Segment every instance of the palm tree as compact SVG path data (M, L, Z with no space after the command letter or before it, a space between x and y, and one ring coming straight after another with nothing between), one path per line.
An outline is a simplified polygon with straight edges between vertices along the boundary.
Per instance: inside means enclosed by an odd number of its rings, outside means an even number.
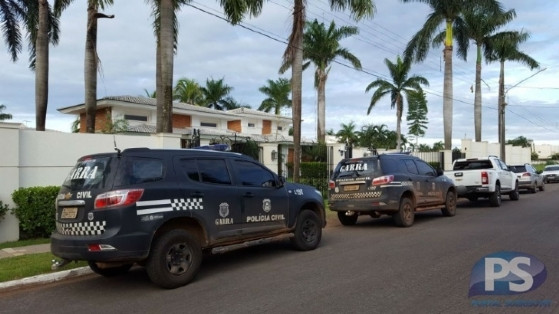
M229 104L228 105L229 99L227 98L229 94L234 88L228 85L223 82L224 78L218 79L220 80L208 79L206 81L206 86L200 88L204 98L204 105L210 108L220 110L224 110L228 108Z
M8 120L12 119L12 115L7 113L3 113L2 111L7 108L6 107L6 106L2 104L0 104L0 121L7 120Z
M19 0L0 0L0 25L2 25L2 32L9 52L11 56L11 60L15 62L18 58L18 53L21 52L22 46L22 41L19 20L24 19L25 15L24 5Z
M144 93L147 98L156 98L156 91L151 92L151 93L146 89L144 89Z
M482 132L482 112L481 107L482 103L481 86L482 54L482 49L486 49L489 41L496 36L506 36L507 32L494 33L499 29L517 16L515 10L510 10L505 12L501 11L494 13L487 12L481 7L477 6L473 6L464 11L463 16L464 24L459 25L465 29L457 31L465 33L468 38L471 39L476 46L476 70L475 83L474 114L475 136L475 141L480 143ZM463 55L466 60L468 46L468 41L465 46L459 48L458 54Z
M152 14L154 18L153 26L157 41L156 52L156 83L157 111L156 132L172 133L172 111L173 89L173 72L174 52L177 46L178 28L178 24L175 12L179 10L181 5L189 4L192 0L147 0L152 6ZM261 11L263 0L244 1L230 0L223 0L219 2L223 8L229 22L234 25L239 23L247 12L250 16L257 16Z
M502 8L497 0L401 0L406 3L411 2L420 2L425 3L430 6L432 10L422 28L412 37L405 50L404 54L406 59L414 60L418 62L423 61L426 57L433 38L438 29L441 24L445 23L445 34L443 56L445 64L444 74L443 97L443 116L445 149L451 149L452 141L453 88L452 81L452 60L453 42L456 38L459 47L465 46L469 40L464 33L457 33L455 39L453 35L453 29L460 30L458 26L464 24L461 14L470 7L477 6L488 12L498 12ZM433 44L439 43L433 40Z
M392 82L379 78L369 84L366 88L366 92L376 87L366 114L369 114L378 101L386 95L390 94L391 98L391 108L396 107L397 125L396 133L397 135L397 140L396 149L400 151L401 145L401 121L404 108L404 93L409 103L410 95L413 92L422 92L422 88L421 85L429 86L429 83L427 79L421 76L415 75L408 77L411 64L408 60L403 62L399 56L394 64L389 60L385 58L385 63L389 70Z
M86 38L84 65L84 82L85 92L84 90L86 125L85 132L90 133L95 133L95 123L97 108L97 76L99 60L97 52L97 20L100 18L114 18L114 15L107 15L99 12L99 9L104 10L106 6L113 4L113 0L88 0L87 11ZM58 0L55 4L55 12L59 17L61 13L73 0Z
M292 73L291 81L292 87L292 107L294 156L293 169L293 182L299 182L300 170L301 144L300 146L301 133L302 86L303 42L303 30L305 19L305 0L294 0L292 29L286 49L283 56L283 65L280 69L280 73L284 73L290 66ZM345 10L347 7L355 20L359 20L364 17L370 17L374 14L375 8L372 0L330 0L330 7L334 10Z
M529 38L529 34L525 32L513 32L507 36L501 36L497 38L493 38L488 44L485 57L489 62L500 61L499 89L498 96L499 126L499 132L500 154L501 159L506 162L505 149L505 110L506 104L505 100L504 77L504 67L505 61L514 61L522 63L528 66L531 70L539 67L539 63L531 57L518 49L519 44L523 43Z
M358 136L358 146L365 147L371 149L375 149L381 147L386 140L388 130L385 124L378 125L368 124L369 125L362 126L360 131L357 132Z
M281 108L285 107L290 109L292 105L292 100L288 98L291 91L291 84L289 80L285 78L280 78L275 81L270 79L267 81L268 85L262 86L258 90L267 96L267 98L263 100L258 110L269 112L273 110L276 115L280 115Z
M28 36L29 40L30 68L35 71L35 98L36 120L36 131L44 131L46 123L46 115L48 103L48 84L49 62L49 43L56 45L58 41L59 28L58 27L58 18L54 14L48 0L39 0L35 1L21 1L25 14L23 18Z
M190 104L195 105L201 105L203 102L203 94L200 85L193 79L182 78L178 80L174 89L174 95L173 99L181 102Z
M359 59L345 48L340 47L339 40L358 34L358 27L344 26L337 29L333 20L327 30L324 23L319 23L316 19L312 22L307 22L303 38L303 55L304 59L309 61L303 65L303 69L307 68L311 62L316 66L314 83L317 90L317 139L319 143L325 143L325 87L331 65L335 58L340 57L351 62L354 68L361 70L361 63Z

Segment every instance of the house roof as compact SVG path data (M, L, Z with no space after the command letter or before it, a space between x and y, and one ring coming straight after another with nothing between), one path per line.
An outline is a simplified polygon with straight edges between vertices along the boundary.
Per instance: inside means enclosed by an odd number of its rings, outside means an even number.
M242 117L252 117L261 119L263 118L276 121L291 122L291 117L283 116L247 108L241 108L225 111L179 102L173 102L173 112L187 114L193 112L204 115L210 115L219 117L223 119L232 120ZM156 107L156 99L139 96L108 96L97 100L97 108L103 108L110 107L116 104L123 107L137 108L139 107L146 107L154 111ZM58 111L67 114L80 114L85 112L85 104L80 104L59 108Z

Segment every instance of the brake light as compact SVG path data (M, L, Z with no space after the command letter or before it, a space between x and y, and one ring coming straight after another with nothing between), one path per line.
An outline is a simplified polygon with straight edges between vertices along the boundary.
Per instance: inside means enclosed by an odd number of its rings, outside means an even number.
M379 185L387 184L392 182L394 180L394 176L392 175L386 175L388 176L384 176L378 177L373 179L372 184L372 186Z
M101 209L114 207L121 206L127 206L133 204L140 199L143 193L144 189L131 189L127 190L120 190L112 191L101 194L96 197L95 202L94 209Z
M481 173L481 180L482 184L487 184L489 183L488 172L484 171L482 172Z
M335 182L331 180L329 182L329 189L334 189L335 187Z
M532 175L528 172L526 172L521 175L524 177L529 177Z

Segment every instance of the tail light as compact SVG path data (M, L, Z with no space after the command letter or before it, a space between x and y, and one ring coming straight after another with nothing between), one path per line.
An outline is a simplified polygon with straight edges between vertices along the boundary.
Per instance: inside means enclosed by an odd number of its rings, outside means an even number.
M331 180L329 182L329 189L334 189L335 187L335 182Z
M378 177L373 179L372 184L373 186L377 185L381 185L390 183L394 180L394 176L392 175L386 175L388 176L384 176Z
M133 204L140 199L143 193L144 189L130 189L126 190L120 190L112 191L101 194L96 197L95 202L94 209L102 209L115 207L120 206L127 206Z
M532 175L528 172L526 172L522 174L522 177L529 177Z
M488 172L484 171L482 172L481 173L481 178L482 184L487 184L489 183Z

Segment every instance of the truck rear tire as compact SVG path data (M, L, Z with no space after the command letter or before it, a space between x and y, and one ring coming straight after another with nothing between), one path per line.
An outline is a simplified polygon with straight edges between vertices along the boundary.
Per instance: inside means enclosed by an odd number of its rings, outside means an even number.
M501 203L501 199L500 186L501 185L497 184L495 186L495 191L491 194L489 198L489 202L492 207L500 207Z
M202 251L199 243L195 237L185 230L181 229L176 229L168 232L156 239L149 256L146 265L146 271L151 281L162 288L171 289L186 285L194 278L200 266L202 259Z
M415 210L411 199L407 197L403 197L400 202L400 206L398 212L393 215L393 218L396 225L400 227L410 227L414 222L414 214Z
M515 201L519 200L520 195L518 186L518 182L516 182L515 190L510 193L509 195L509 199Z

